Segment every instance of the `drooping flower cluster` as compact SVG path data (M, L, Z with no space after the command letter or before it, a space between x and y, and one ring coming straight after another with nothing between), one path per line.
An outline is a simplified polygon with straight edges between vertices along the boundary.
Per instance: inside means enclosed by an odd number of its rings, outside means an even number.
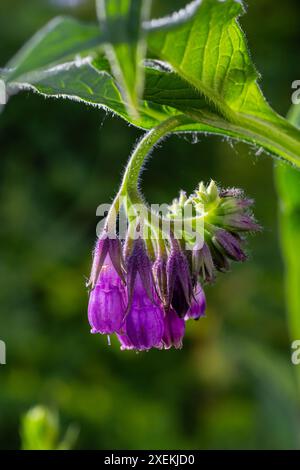
M220 190L212 181L208 187L201 183L197 191L188 198L182 193L179 199L173 201L168 214L170 219L178 216L189 203L193 208L193 220L202 216L204 221L202 243L196 243L188 251L182 240L178 240L173 231L163 245L150 254L142 237L131 239L128 233L126 241L123 245L114 232L113 236L104 230L96 245L90 281L91 288L88 311L91 332L109 335L116 334L123 350L131 349L140 351L155 348L162 349L181 348L185 331L185 322L191 319L197 320L205 315L206 303L203 285L214 281L217 270L224 272L229 269L230 261L245 261L247 257L243 247L245 234L259 229L250 210L253 201L246 199L241 191L236 189Z

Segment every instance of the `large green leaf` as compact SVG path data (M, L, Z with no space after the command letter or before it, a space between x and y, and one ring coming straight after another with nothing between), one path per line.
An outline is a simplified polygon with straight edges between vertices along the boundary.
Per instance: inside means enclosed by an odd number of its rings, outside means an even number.
M270 151L272 146L272 151L278 154L281 150L279 147L274 150L276 143L266 135L259 133L251 128L244 127L242 123L233 121L223 116L216 104L208 100L206 95L197 90L193 85L189 83L174 72L163 71L158 62L158 67L153 67L154 61L147 62L153 66L147 69L145 90L144 97L148 102L159 104L174 108L190 116L191 122L185 129L193 132L202 131L223 135L260 146ZM300 135L296 129L292 128L298 138ZM285 125L290 125L282 119Z
M204 97L177 75L154 67L152 63L146 69L146 78L144 100L139 100L138 105L139 115L135 117L129 113L116 82L112 76L108 62L101 58L91 63L89 59L61 64L44 71L34 72L23 77L25 79L9 83L9 93L15 93L21 90L31 90L48 97L63 98L82 102L89 105L110 110L136 126L145 129L151 129L171 116L187 111L195 113L200 120L191 119L190 124L182 126L177 130L195 132L205 132L224 135L225 134L233 138L251 141L251 137L245 137L241 129L231 124L220 116L214 108L208 104Z
M49 96L64 96L100 106L108 107L136 126L148 129L175 113L183 112L191 118L191 124L181 129L197 132L212 132L252 143L295 164L300 165L300 133L296 128L274 112L266 102L256 82L258 75L249 57L244 36L237 22L237 18L243 11L242 3L234 0L203 0L193 2L186 7L182 14L166 19L143 23L143 30L149 32L149 48L159 59L163 59L173 67L173 72L158 70L146 70L146 85L143 100L138 100L134 105L141 114L137 116L132 113L124 96L124 81L120 78L114 81L109 70L101 70L102 64L97 66L99 73L82 59L73 60L81 50L81 55L99 55L99 44L114 42L114 51L119 50L115 46L122 43L127 33L128 48L132 42L135 50L138 31L133 38L128 33L129 27L122 15L117 16L118 27L108 29L107 24L100 35L98 27L87 25L68 19L56 19L34 37L9 64L10 72L5 74L8 94L26 88L35 90ZM128 78L137 63L136 56L130 61L124 51L122 62L122 75L128 61ZM108 81L113 95L117 94L118 99L107 100ZM110 74L103 89L103 71ZM133 71L130 92L138 78ZM110 0L107 4L115 8L119 0ZM57 68L57 64L65 62L67 58L73 59L71 66L69 62ZM134 97L130 97L135 101L139 93L137 85ZM128 12L129 0L125 6L123 12ZM133 24L137 27L136 14Z
M143 74L137 75L139 59L143 57L143 49L144 41L140 40L144 35L160 29L175 27L191 18L198 8L199 0L194 2L185 9L169 18L164 18L152 21L147 21L147 15L151 0L146 0L142 8L141 0L110 0L106 3L109 8L109 22L102 18L101 25L102 29L96 24L84 23L69 17L56 17L34 35L11 60L4 69L0 70L0 77L7 83L23 78L32 73L48 69L52 66L72 60L79 56L81 57L98 51L100 46L111 44L120 56L120 65L126 81L125 86L130 86L130 92L134 97L133 82L137 85L136 97L142 91ZM117 13L117 7L122 7L117 16L112 13Z
M101 58L91 64L89 60L85 60L67 63L38 73L28 74L25 81L15 82L10 85L13 92L23 89L32 90L50 97L61 97L83 102L88 105L97 106L101 108L109 109L136 126L146 129L150 129L174 114L187 113L191 118L190 123L177 129L181 131L202 132L223 135L239 140L243 140L250 143L254 142L267 148L267 143L262 137L243 127L229 121L221 115L219 111L213 103L208 103L204 95L199 92L176 74L162 68L161 64L149 61L146 70L146 80L143 100L139 100L138 107L139 116L133 116L129 113L117 84L111 75L109 64L105 59Z
M262 145L271 152L281 156L293 163L300 165L300 135L298 130L274 112L265 100L257 83L258 75L249 55L244 35L236 19L244 12L242 2L235 0L203 0L195 15L187 22L174 30L166 31L158 31L149 37L149 48L158 57L169 63L180 76L193 86L218 108L221 115L233 125L244 130L245 136L258 136L252 140Z
M142 23L150 18L151 0L97 0L97 10L100 23L100 27L105 33L107 40L105 47L114 75L117 79L122 92L123 98L128 108L129 113L133 116L135 115L138 107L138 100L142 97L144 82L144 77L142 65L146 51L146 38L142 28Z
M23 90L28 90L33 91L48 97L61 98L65 98L112 111L133 124L138 127L150 129L177 112L171 108L164 107L159 104L152 103L144 101L139 101L139 116L133 117L130 115L115 80L111 75L109 65L106 60L101 58L92 63L87 59L58 65L47 70L36 73L28 74L26 80L13 82L10 85L10 92L13 93Z
M75 56L80 53L90 50L100 43L104 41L104 36L100 34L100 28L96 25L92 25L84 24L74 19L65 17L57 17L52 20L42 29L33 36L8 64L6 68L5 80L9 82L14 80L30 72L36 71L67 60Z
M285 281L287 297L287 305L289 313L289 319L290 335L292 340L300 340L300 254L299 250L300 244L300 171L281 164L276 166L275 171L276 180L280 203L280 216L281 242L284 262L285 264ZM300 128L300 105L294 105L289 114L289 119Z

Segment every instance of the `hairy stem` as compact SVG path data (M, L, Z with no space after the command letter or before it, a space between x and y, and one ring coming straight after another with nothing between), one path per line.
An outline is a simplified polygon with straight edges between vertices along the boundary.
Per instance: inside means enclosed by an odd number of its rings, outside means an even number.
M185 115L179 115L168 119L144 135L133 152L128 162L121 186L112 204L106 220L106 227L115 226L117 217L122 203L123 203L122 198L128 202L125 205L129 203L129 206L136 204L139 205L144 206L148 213L150 215L156 220L157 226L157 230L160 231L160 217L152 212L144 203L143 199L138 189L138 181L144 162L155 145L166 135L173 130L181 126L190 122L190 118ZM128 211L128 207L124 208Z
M190 122L190 118L185 115L178 115L168 119L147 133L140 141L132 154L127 166L123 179L120 192L123 194L127 192L134 200L136 195L138 192L138 180L145 160L155 145L171 131L181 126Z
M144 162L155 145L170 132L190 122L190 118L185 115L179 115L168 119L144 135L136 147L131 156L127 165L121 186L118 193L115 198L107 217L107 222L115 221L117 214L119 211L122 200L123 197L129 202L129 206L137 204L144 207L147 213L149 220L155 225L150 227L158 236L158 244L162 238L162 218L160 215L153 213L149 207L144 202L143 198L138 189L138 184L139 178ZM128 207L126 209L128 212Z

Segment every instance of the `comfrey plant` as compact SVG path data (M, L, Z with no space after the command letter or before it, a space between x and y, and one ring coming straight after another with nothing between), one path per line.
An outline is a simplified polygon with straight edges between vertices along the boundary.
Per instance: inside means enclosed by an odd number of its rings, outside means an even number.
M251 211L253 202L238 189L221 189L212 181L206 185L201 182L195 192L189 196L182 192L163 214L154 210L145 202L138 185L140 172L145 160L157 142L173 133L211 133L242 141L296 166L300 166L300 134L298 129L273 111L263 96L257 82L258 74L250 58L244 36L237 19L245 11L241 0L195 0L169 17L151 20L151 0L96 0L98 24L85 24L70 18L56 18L34 36L0 72L0 78L6 101L19 90L29 90L48 97L67 98L109 110L141 129L148 131L135 149L129 161L118 193L110 209L96 244L91 274L88 284L90 291L88 315L92 333L116 334L123 349L146 350L153 348L181 348L186 321L204 316L206 307L204 287L215 280L216 272L228 272L231 260L243 262L247 259L244 246L246 235L259 229ZM120 210L125 210L127 226L124 236L120 232ZM283 191L290 177L282 173L280 180Z
M220 190L213 181L206 187L203 183L188 199L183 192L171 205L165 219L155 213L144 203L135 183L128 185L128 181L135 181L140 168L136 163L143 151L145 139L139 144L130 161L120 190L108 215L104 229L96 244L92 269L89 283L91 290L89 302L88 315L92 333L117 334L122 349L148 350L152 348L181 348L185 330L185 322L191 319L197 320L205 315L206 303L203 284L214 282L216 271L227 272L231 261L246 261L246 255L243 248L246 233L259 230L250 210L253 201L244 197L242 191L236 189ZM135 213L135 217L128 215L129 225L125 241L123 245L110 221L115 219L120 207L121 193L126 201L125 207L127 214ZM195 231L192 238L193 227L199 228L197 222L200 218L201 232ZM192 217L184 217L187 206ZM170 224L163 223L169 220Z

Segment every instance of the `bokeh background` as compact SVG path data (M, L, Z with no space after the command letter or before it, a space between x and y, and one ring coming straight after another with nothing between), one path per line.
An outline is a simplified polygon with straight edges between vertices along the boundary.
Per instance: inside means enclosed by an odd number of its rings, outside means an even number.
M110 201L116 192L123 169L133 145L141 133L117 118L73 102L50 100L24 93L12 98L0 119L1 164L0 169L0 338L7 343L7 365L0 367L0 449L16 449L21 447L19 428L21 416L35 404L46 405L59 412L63 429L72 422L80 428L76 449L179 449L300 448L300 415L289 341L284 300L283 269L279 246L277 223L277 199L273 181L273 161L265 155L258 155L247 145L228 142L217 137L172 137L156 150L143 178L143 188L148 201L160 203L170 201L181 188L192 192L199 181L214 179L223 186L241 186L256 201L255 214L265 230L249 241L250 262L234 267L229 275L220 275L217 284L207 289L208 305L207 318L188 326L184 349L180 351L152 351L147 353L121 352L115 341L110 348L104 337L90 335L86 317L87 299L85 280L89 270L97 220L94 212L100 203ZM299 79L299 0L262 0L248 2L248 13L240 21L246 31L253 60L262 74L262 87L266 96L276 110L285 115L290 105L292 80ZM40 0L0 0L0 61L1 67L32 34L54 16L67 13L90 21L95 18L94 1ZM186 1L154 0L155 17L185 5Z

